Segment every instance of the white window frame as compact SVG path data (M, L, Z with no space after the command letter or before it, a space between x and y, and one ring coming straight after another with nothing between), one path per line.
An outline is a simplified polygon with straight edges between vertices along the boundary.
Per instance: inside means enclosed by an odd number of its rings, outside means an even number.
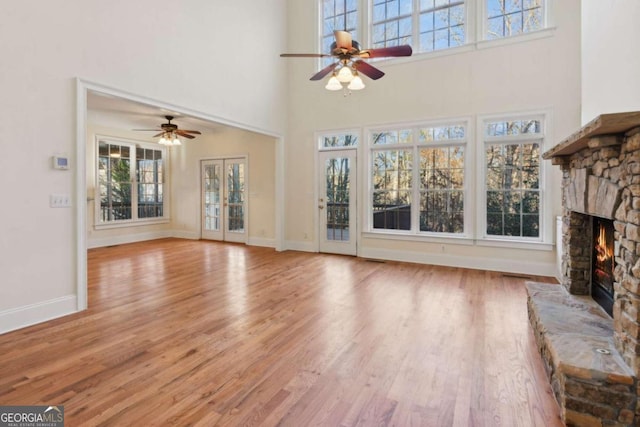
M96 135L94 147L95 148L94 163L95 167L94 212L94 229L104 229L137 226L162 223L168 223L170 220L169 209L170 205L169 184L169 151L164 147L157 144L138 141L103 135ZM100 142L129 147L132 154L131 159L130 172L131 194L131 219L105 222L101 222L101 203L100 188L99 165L99 146ZM163 170L164 174L163 189L163 217L142 218L138 218L138 189L136 153L137 148L157 150L162 152Z
M469 142L473 134L472 120L468 117L443 120L393 124L382 127L374 127L365 129L366 141L361 144L364 148L365 155L363 173L365 173L366 193L363 211L364 219L364 230L373 236L404 239L411 238L417 238L429 241L435 241L451 239L467 240L472 237L472 226L474 205L471 194L473 170L473 147ZM420 179L419 152L421 148L437 148L451 146L464 146L464 183L463 188L464 218L463 233L420 231ZM411 228L407 230L385 229L373 228L373 199L372 154L376 151L385 151L388 150L411 150L413 155L411 198ZM465 139L429 141L425 143L419 143L419 129L444 126L463 126L465 130ZM400 130L401 129L411 129L413 142L409 144L405 143L373 145L372 140L373 134L383 132Z
M479 23L478 27L479 31L477 35L477 40L491 43L494 42L518 39L532 35L534 37L545 30L549 29L549 4L551 0L541 0L542 18L541 28L533 31L523 32L509 36L500 37L493 39L487 38L488 27L489 29L488 20L488 9L487 4L488 0L476 0L479 4L477 16Z
M542 38L551 37L554 33L552 9L554 0L542 0L542 8L543 24L541 29L504 38L488 39L486 35L488 26L487 9L487 0L465 0L465 44L458 46L429 51L419 51L419 39L419 0L413 0L412 25L412 46L414 50L412 57L394 58L378 58L371 60L378 62L407 62L456 54L482 49L523 42ZM357 0L358 4L357 9L356 40L361 43L361 48L372 48L373 0ZM317 2L317 52L322 53L329 53L322 51L323 21L322 0ZM323 59L319 57L316 66L318 70L323 68Z
M341 130L321 132L316 132L317 148L318 151L332 151L347 150L358 149L362 143L361 136L361 132L356 129L347 129L345 130ZM327 138L344 136L346 135L351 135L356 137L356 144L348 146L325 147L323 144L323 140Z
M477 125L478 143L479 151L477 157L477 164L478 200L476 222L477 226L476 233L476 238L480 243L492 246L520 247L527 248L532 247L528 244L543 244L547 247L550 240L547 225L548 212L547 193L545 186L547 171L546 164L541 157L549 134L548 113L539 111L530 112L498 114L479 116ZM487 174L486 155L486 145L493 143L508 143L511 142L538 142L540 151L539 172L539 237L508 236L488 235L486 231L487 224L486 217L487 202L486 197L487 188L486 183ZM513 121L515 120L540 120L541 133L537 134L514 135L501 137L493 137L486 134L486 123L497 121Z

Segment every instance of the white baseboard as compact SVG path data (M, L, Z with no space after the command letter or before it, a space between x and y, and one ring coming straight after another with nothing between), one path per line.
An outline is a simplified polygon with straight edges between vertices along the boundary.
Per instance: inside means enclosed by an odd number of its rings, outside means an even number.
M275 239L263 238L258 238L250 237L247 243L248 245L262 247L275 248Z
M188 231L184 230L174 230L169 237L179 238L183 239L194 240L199 240L201 235L197 232Z
M161 231L142 233L135 233L111 237L95 239L87 239L87 245L88 249L124 244L172 237L174 236L172 231L166 230L168 231Z
M371 248L362 248L358 255L359 257L385 260L400 261L463 268L477 269L481 270L496 271L508 273L555 277L557 268L554 262L546 263L542 262L522 261L454 255L440 254L428 254L410 251L399 251Z
M285 246L283 250L293 250L307 252L318 252L316 246L313 242L301 241L285 241Z
M74 294L49 300L11 309L0 311L0 334L26 327L67 315L77 312L77 298Z

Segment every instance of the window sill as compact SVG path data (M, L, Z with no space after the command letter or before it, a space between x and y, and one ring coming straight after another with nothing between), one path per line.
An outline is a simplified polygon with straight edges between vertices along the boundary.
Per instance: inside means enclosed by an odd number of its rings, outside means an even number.
M498 247L514 249L536 250L541 251L552 251L556 248L554 244L540 241L523 241L495 239L486 238L484 239L480 239L476 241L477 246L490 247Z
M451 234L441 236L408 234L402 233L375 231L362 232L363 238L412 242L433 243L442 243L468 246L489 247L530 250L543 251L554 251L555 245L550 243L535 241L523 241L492 239L474 239L465 235L460 236Z
M475 43L477 49L484 49L528 41L541 39L551 37L555 34L556 27L548 27L540 30L508 37L489 40L483 40Z
M116 223L100 224L95 224L93 229L97 230L114 229L120 228L135 227L152 225L163 224L167 224L170 222L170 218L165 217L163 218L158 218L146 220L134 220L120 221Z
M370 231L362 233L362 237L366 238L386 240L411 241L415 242L434 243L453 243L461 245L473 245L474 243L473 239L466 235L462 235L448 234L440 236L441 235L423 235L402 233L398 232L398 233L386 231Z

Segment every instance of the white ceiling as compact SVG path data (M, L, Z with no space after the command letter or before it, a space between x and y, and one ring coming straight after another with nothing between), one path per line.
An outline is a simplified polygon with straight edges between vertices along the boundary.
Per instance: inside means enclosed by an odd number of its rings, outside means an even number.
M173 123L177 124L181 129L198 130L205 134L219 129L225 125L183 115L179 112L166 110L158 107L140 103L109 95L88 91L87 96L87 117L89 122L98 125L126 130L141 129L158 129L161 123L166 123L165 115L169 115L174 117Z

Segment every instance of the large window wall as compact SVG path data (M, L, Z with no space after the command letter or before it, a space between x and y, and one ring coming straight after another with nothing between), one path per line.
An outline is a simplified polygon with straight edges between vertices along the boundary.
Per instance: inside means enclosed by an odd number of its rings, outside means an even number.
M545 235L543 178L544 174L541 153L545 143L546 113L535 113L515 116L509 114L476 118L478 125L473 128L471 119L431 122L368 129L367 148L367 165L368 197L365 210L365 232L382 236L431 237L465 239L469 241L535 243L542 243Z

